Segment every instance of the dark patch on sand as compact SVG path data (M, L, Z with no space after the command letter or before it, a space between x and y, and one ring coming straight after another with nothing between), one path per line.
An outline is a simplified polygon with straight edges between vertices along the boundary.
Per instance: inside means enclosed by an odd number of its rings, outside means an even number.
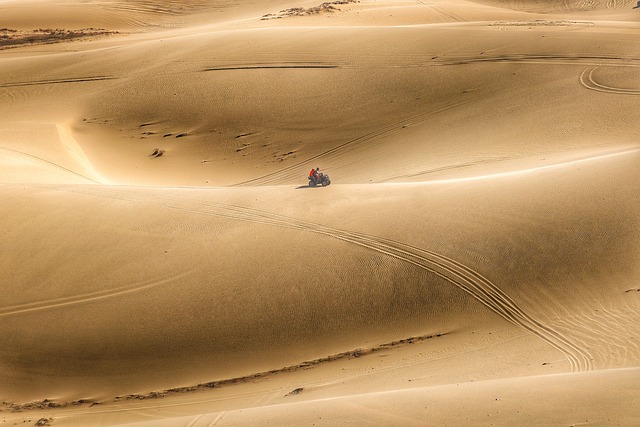
M148 156L151 158L157 158L163 155L164 154L164 150L157 148Z
M289 396L296 395L300 393L305 389L301 387L299 387L286 394L285 396Z
M358 0L335 0L337 1L324 2L317 6L309 8L296 7L282 10L275 14L268 14L262 16L261 20L279 19L284 17L301 16L316 15L322 13L330 13L341 10L335 5L342 5L352 3L358 3Z
M171 395L198 391L206 389L217 388L241 383L245 383L267 378L274 375L308 369L322 364L340 360L358 358L382 351L405 345L424 341L445 335L446 334L436 334L434 335L426 335L414 337L388 342L372 348L360 348L307 361L294 365L288 366L281 368L240 377L218 380L213 381L192 386L172 388L162 391L156 391L144 394L134 394L117 397L115 401L125 399L129 400L134 399L141 400L162 398Z
M3 28L0 31L0 49L13 48L28 45L37 45L57 43L81 39L117 34L119 32L98 28L88 28L72 30L64 29L38 29L27 31Z

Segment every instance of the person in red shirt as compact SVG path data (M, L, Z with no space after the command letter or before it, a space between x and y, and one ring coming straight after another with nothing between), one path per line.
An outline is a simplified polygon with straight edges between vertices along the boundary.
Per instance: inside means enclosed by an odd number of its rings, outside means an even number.
M309 174L309 179L314 186L318 183L319 183L321 175L319 171L319 167L315 167L317 168L311 170Z

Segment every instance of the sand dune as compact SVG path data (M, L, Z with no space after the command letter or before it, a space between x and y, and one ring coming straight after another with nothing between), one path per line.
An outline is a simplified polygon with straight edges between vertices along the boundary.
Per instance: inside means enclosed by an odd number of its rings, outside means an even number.
M624 415L615 421L624 424L634 424L637 419L629 410L639 403L637 397L632 392L638 380L637 370L604 371L574 375L559 375L538 377L534 379L517 379L438 386L426 389L418 388L396 391L318 400L301 403L287 403L256 408L198 415L157 422L143 422L135 424L139 426L211 424L220 423L227 425L271 424L284 425L303 423L309 425L331 425L340 423L345 419L353 419L362 424L373 425L424 425L425 420L437 425L443 425L454 419L464 425L494 425L501 422L519 424L525 417L532 424L574 425L585 424L610 425L613 420L605 415L613 408ZM604 397L591 386L595 382L608 385L616 394ZM533 384L537 392L529 393Z
M636 43L638 18L633 2L467 1L216 1L48 2L0 1L0 254L0 418L8 425L138 425L142 426L367 424L384 425L636 425L640 344L640 194L639 108L640 52ZM331 186L307 188L306 173L316 165L331 175Z

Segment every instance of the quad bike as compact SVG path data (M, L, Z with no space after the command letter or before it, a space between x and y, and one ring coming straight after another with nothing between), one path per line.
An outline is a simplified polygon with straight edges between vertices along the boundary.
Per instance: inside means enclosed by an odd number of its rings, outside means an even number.
M329 177L328 174L324 174L320 173L317 177L313 175L312 175L308 177L309 181L309 186L311 187L315 187L319 184L323 186L331 185L330 184L331 182Z

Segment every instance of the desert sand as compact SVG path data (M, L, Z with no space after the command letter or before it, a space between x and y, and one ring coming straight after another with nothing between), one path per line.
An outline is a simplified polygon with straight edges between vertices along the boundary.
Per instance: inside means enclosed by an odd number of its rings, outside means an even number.
M0 415L2 425L100 426L393 425L592 425L640 426L640 10L628 0L450 0L370 0L329 2L270 0L151 1L11 0L0 2ZM315 166L331 175L332 185L309 189L306 174Z

